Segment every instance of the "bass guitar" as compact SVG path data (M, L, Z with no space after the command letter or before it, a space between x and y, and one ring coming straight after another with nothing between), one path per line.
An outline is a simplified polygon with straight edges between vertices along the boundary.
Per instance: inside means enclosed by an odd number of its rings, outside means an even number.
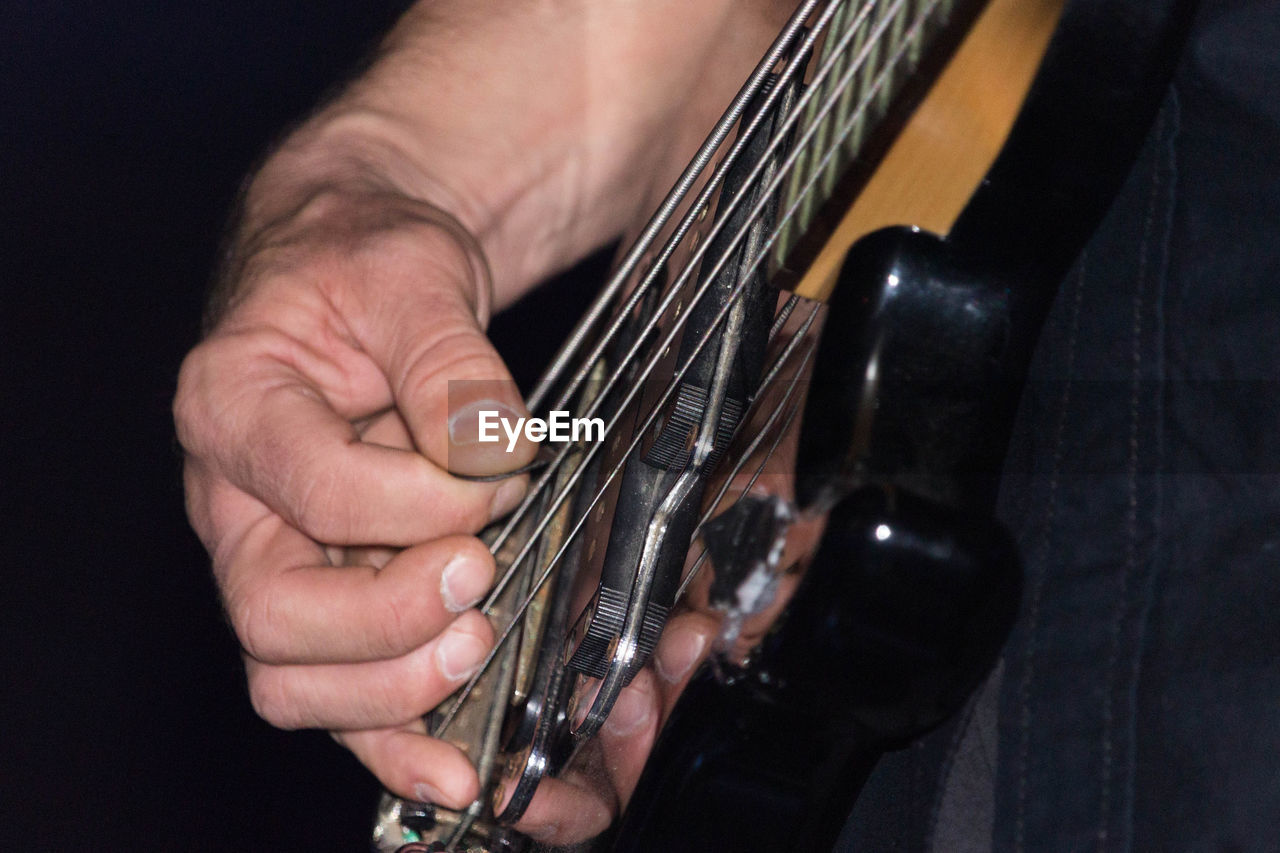
M1020 570L1016 548L993 514L1000 469L1031 352L1060 280L1119 187L1157 109L1193 8L1187 0L828 0L805 0L799 6L556 356L528 402L531 412L567 411L603 423L603 441L563 441L533 465L534 484L519 508L485 534L501 571L484 610L499 638L484 667L428 721L433 733L460 746L473 759L486 793L462 813L385 796L373 832L375 851L522 850L532 843L512 829L543 781L582 763L623 689L650 660L667 619L697 586L722 619L718 650L692 679L662 731L621 821L594 846L622 851L830 849L876 758L937 725L960 706L991 666L1017 610ZM787 533L797 519L826 518L821 540L782 615L746 659L728 654L746 621L778 603ZM794 467L779 452L800 421ZM781 463L793 488L760 480Z

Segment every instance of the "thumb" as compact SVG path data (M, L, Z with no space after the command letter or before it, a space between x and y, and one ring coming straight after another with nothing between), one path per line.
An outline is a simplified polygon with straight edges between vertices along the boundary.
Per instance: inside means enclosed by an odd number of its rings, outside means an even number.
M493 475L515 470L533 461L537 448L516 425L529 414L511 374L483 331L475 306L486 301L475 297L479 287L487 287L487 282L476 283L477 276L463 249L447 234L418 233L412 275L396 276L397 284L380 290L377 333L383 353L373 353L384 365L394 398L419 451L441 467L461 475ZM482 417L493 426L482 436L480 429Z

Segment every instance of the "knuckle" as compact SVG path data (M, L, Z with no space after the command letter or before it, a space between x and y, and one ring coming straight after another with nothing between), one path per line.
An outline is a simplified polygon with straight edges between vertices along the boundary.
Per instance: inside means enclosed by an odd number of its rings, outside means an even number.
M420 392L444 379L506 379L505 367L489 342L473 324L446 321L437 328L437 333L418 342L406 359L401 384L408 393Z
M290 700L283 679L268 671L260 670L249 678L249 693L252 706L256 714L262 719L274 727L285 730L295 730L303 727L295 705Z
M178 440L186 451L194 455L216 457L226 446L236 430L252 412L250 392L258 387L257 378L250 366L263 355L261 336L236 335L211 337L190 351L180 367L172 410Z
M261 663L282 662L288 658L287 650L281 646L270 592L260 592L243 596L233 596L228 592L228 613L234 630L242 648L248 656Z
M351 207L351 195L331 185L324 185L312 192L299 207L293 217L294 226L304 229L314 229L349 214Z

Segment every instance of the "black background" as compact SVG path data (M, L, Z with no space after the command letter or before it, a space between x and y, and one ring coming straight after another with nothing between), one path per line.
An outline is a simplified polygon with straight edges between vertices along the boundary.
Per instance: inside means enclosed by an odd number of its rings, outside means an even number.
M255 717L247 699L237 645L222 618L205 555L183 517L179 455L168 410L181 357L197 341L200 309L225 221L242 177L273 140L357 68L408 0L312 0L302 3L5 0L0 5L0 281L0 362L4 375L3 506L3 727L0 743L0 848L30 850L364 850L377 788L372 778L322 732L278 733ZM493 332L525 379L557 334L545 300L497 322ZM517 328L538 327L539 341L518 341Z
M197 339L200 308L224 222L242 177L270 142L356 67L409 0L310 0L304 3L0 0L0 376L3 386L0 684L0 850L350 851L363 849L377 790L372 779L322 732L278 733L252 715L236 644L223 621L205 555L185 523L169 406L181 357ZM1280 517L1273 482L1211 478L1170 489L1160 505L1170 537L1155 558L1167 562L1150 615L1143 688L1133 701L1141 739L1135 849L1274 848L1275 732L1274 532ZM1275 4L1207 2L1181 77L1180 199L1170 223L1171 276L1161 316L1175 379L1274 379L1276 227L1278 221ZM1275 471L1273 400L1256 405L1170 413L1168 464L1228 472ZM495 336L525 380L569 317L547 296L494 325ZM1065 563L1061 583L1085 579L1051 614L1072 627L1053 638L1067 651L1080 631L1111 631L1105 572ZM1067 839L1080 801L1094 814L1089 782L1047 773L1029 801ZM1052 670L1038 712L1087 728L1091 703L1065 704L1052 689L1084 695L1098 660L1080 658L1079 667ZM1055 537L1077 536L1102 548L1092 492L1055 515ZM1069 420L1080 442L1129 430L1128 406ZM1110 323L1132 311L1130 300L1111 301L1094 326L1091 355L1109 378ZM1074 740L1058 738L1038 761L1081 757Z

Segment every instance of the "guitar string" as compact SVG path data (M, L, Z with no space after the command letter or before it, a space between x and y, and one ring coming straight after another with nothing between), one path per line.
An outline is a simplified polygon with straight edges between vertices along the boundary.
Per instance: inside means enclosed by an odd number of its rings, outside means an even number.
M796 369L795 374L783 397L776 405L766 421L760 428L756 436L740 456L711 502L698 520L695 530L699 530L713 515L747 461L752 457L795 391L814 350L810 346ZM819 314L819 305L815 304L809 315L788 343L787 349L778 359L779 370L792 347L804 339ZM676 601L680 600L698 572L706 556L704 548L677 590ZM756 473L741 491L740 496L746 494L755 483L765 462L771 457L777 446L776 442L766 455ZM744 415L735 434L749 422L749 417Z
M657 279L659 272L692 227L697 217L764 119L780 95L784 85L778 84L767 96L765 102L749 122L682 219L678 226L616 314L609 327L562 393L552 409L564 409L589 375L594 366L625 325L629 316ZM491 553L496 554L528 513L545 488L553 482L555 472L569 455L569 445L560 450L514 511L490 547ZM796 58L806 55L829 21L833 7L845 0L834 0L795 53ZM579 417L590 418L604 401L616 378L627 367L625 362L617 366L605 388L596 395L591 406ZM495 592L503 589L516 572L518 561L513 561L495 587ZM792 61L782 75L782 80L788 82L797 74L800 63ZM580 324L571 336L584 341L591 331ZM599 313L594 305L586 319L598 319ZM493 594L481 610L486 613L497 596ZM673 292L679 289L687 277L681 277L671 288ZM654 323L650 323L640 337L650 334ZM604 440L612 429L616 417L605 430ZM655 313L655 323L666 307ZM531 400L530 409L536 408L537 400ZM691 260L685 269L697 262ZM614 281L608 287L616 290ZM867 0L868 6L876 0Z
M687 231L694 218L704 206L733 162L754 133L783 88L783 84L794 75L800 63L794 61L781 76L779 84L775 84L758 113L723 162L697 200L689 209L681 226L668 242L663 252L650 266L648 272L617 316L605 337L597 346L568 388L562 393L560 401L555 408L563 408L574 393L583 378L589 374L605 347L626 321L629 312L640 300L679 241ZM568 455L568 447L562 449L529 492L492 545L491 550L495 554L527 513L545 486L551 483L555 471ZM869 0L860 9L847 34L840 40L835 51L829 50L832 43L828 41L822 52L831 59L815 76L811 86L817 86L829 75L831 64L841 57L854 31L864 24L876 0ZM812 49L813 45L836 11L840 1L827 8L799 49L795 51L795 57L803 57ZM502 589L514 576L518 567L518 562L512 562L494 590ZM596 404L585 417L590 417L597 406L602 405L606 395L602 393L596 397ZM607 387L611 387L621 373L624 365L616 369ZM789 131L796 121L793 116L779 132L779 134ZM903 9L902 4L896 4L891 11L894 20L899 19L897 13ZM686 265L686 271L695 265L701 254L697 254L694 260ZM865 54L855 59L855 66L861 67ZM677 283L676 289L687 279L687 272ZM611 431L616 419L605 429L606 435ZM883 31L880 27L870 49ZM647 334L656 322L657 318L646 329ZM736 203L729 206L730 211L736 207ZM797 105L796 112L797 117L801 106ZM490 598L496 602L496 595ZM718 233L718 227L712 233ZM805 198L812 198L810 193ZM662 316L659 310L657 317ZM801 104L806 100L802 97Z
M884 18L882 23L890 23L894 26L895 36L901 38L902 34L901 25L903 17L901 13L906 7L899 5L895 5ZM912 49L911 54L912 57L918 57L921 41L919 38L919 25L924 23L923 19L907 33L907 37L902 44ZM519 567L520 562L523 560L524 554L522 554L514 561L510 565L507 572L496 589L503 587L515 574ZM546 483L550 482L550 476L554 471L554 467L558 467L558 463L564 459L567 455L567 450L562 450L553 467L552 471L548 471L535 487L535 492L540 490L540 487ZM843 89L836 87L835 91L842 92L841 103L841 107L847 107L848 103L848 86ZM880 34L883 32L884 27L882 24L873 35L873 42L867 47L870 50L874 49L878 42ZM896 70L897 64L900 59L901 50L897 51L892 64L883 70L891 73ZM833 166L833 161L829 159L824 159L828 166L824 171L824 184L831 174ZM866 104L863 104L856 114L856 120L860 123L865 117L865 108ZM813 195L811 192L806 192L802 199L811 206ZM859 56L853 66L860 69L863 65L863 56ZM504 533L509 533L515 526L518 519L513 519L512 523L510 523ZM617 420L616 417L606 429L606 433L611 432L613 427ZM872 89L880 89L880 95L884 95L886 90L876 84ZM862 21L861 16L853 25L855 28L861 26ZM620 323L625 319L625 315L617 319L616 323ZM794 188L795 173L793 171L792 176L792 187ZM828 117L823 129L830 124L830 118ZM529 499L529 504L532 504L532 500L537 495L531 495ZM597 398L597 404L603 401L603 396ZM824 56L828 55L830 52L824 47ZM615 381L621 372L614 374L613 380ZM843 143L846 149L850 148L847 141ZM694 205L693 211L697 210L700 205ZM591 367L589 359L587 366L584 370ZM826 115L827 111L825 108L821 114ZM494 595L490 600L496 600L497 595ZM837 58L842 54L831 54ZM829 48L831 44L830 41L827 43ZM557 498L557 505L561 502ZM813 115L811 109L809 115ZM521 507L521 509L527 509L527 507ZM537 531L534 536L541 532ZM824 74L827 69L823 69ZM864 72L864 78L867 76ZM844 43L847 43L847 38ZM883 97L880 100L884 101Z
M462 689L458 697L433 733L437 738L442 735L472 692L485 671L492 663L499 649L511 635L534 599L603 495L604 491L637 446L688 368L687 363L671 381L663 396L641 427L619 463L566 537L562 545L531 588L500 635L482 665ZM839 132L814 172L809 184L817 181L826 166L839 149L857 119L894 69L901 54L929 14L942 0L932 0L905 40L865 94L858 106L843 123ZM788 209L765 242L699 342L690 358L696 357L726 316L734 301L741 295L752 273L768 255L775 241L778 231L795 213L802 199L798 199ZM797 155L794 150L786 159L769 185L760 195L757 203L748 215L748 221L753 222L759 215L772 193L794 164ZM695 302L703 294L747 232L740 230L704 285L694 297ZM586 467L589 457L576 469L565 491L559 496L562 501ZM837 91L846 84L858 67L856 63L848 69L837 85ZM808 128L795 149L800 151L812 136L815 126ZM674 327L657 349L658 354L668 345L679 329ZM631 403L638 388L637 384L622 405L623 409ZM819 115L824 117L836 100L830 98ZM549 514L543 521L542 527L532 535L538 537L549 518ZM647 367L646 377L657 361L656 357ZM590 449L588 457L603 445L597 444ZM757 164L756 171L762 170L766 159ZM771 154L766 150L765 159ZM558 503L550 512L554 513Z
M729 220L729 216L748 194L746 189L753 186L794 125L806 104L816 93L834 65L835 53L831 60L818 70L809 89L801 98L744 182L744 190L730 200L718 221L713 225L704 242L697 248L666 296L637 338L642 341L652 333L703 258L717 236ZM887 26L890 18L887 14L869 38L870 43L857 57L848 71L834 87L833 91L818 113L818 120L829 114L837 95L852 78L852 73L860 68L866 57ZM702 286L697 289L691 301L691 306L701 300L727 260L737 248L746 232L760 216L760 205L751 213ZM533 543L528 543L511 563L482 607L480 612L488 613L531 550ZM603 402L614 385L619 381L631 359L639 352L634 347L613 370L605 386L597 395L583 417L591 417ZM617 408L614 415L604 428L604 438L608 437L634 399L636 391L648 377L660 359L656 355L642 372L632 391ZM568 454L567 448L561 450L552 466L544 471L535 489L541 489L548 482L554 470ZM554 513L578 480L574 477L553 500L549 513ZM797 150L804 150L804 146L818 128L816 124L806 129L803 139L797 145ZM775 86L760 113L756 117L757 121L782 90ZM543 520L529 536L536 539L545 528L549 516L544 516ZM500 536L501 541L516 526L517 520L513 517ZM529 495L515 512L519 513L532 505L533 496ZM863 7L853 26L857 26L873 4L869 3ZM695 216L706 195L702 196L685 217ZM873 90L878 88L895 61L878 76ZM677 329L682 327L691 313L687 313L675 323ZM906 0L895 0L891 12L896 13ZM852 28L841 40L841 51L853 32ZM783 172L790 168L794 161L794 156L784 164ZM775 180L765 195L769 196L778 184ZM811 50L812 44L807 39L802 51ZM661 353L670 342L666 341L655 351ZM589 461L589 457L579 464L580 471ZM598 357L601 348L597 347L593 357ZM740 150L742 140L734 150ZM619 317L625 321L625 311ZM657 407L665 405L665 398ZM500 546L496 542L492 550ZM599 443L591 451L598 449Z
M690 489L701 483L711 467L710 458L719 417L719 402L723 401L725 374L720 374L712 385L710 407L702 422L693 452L693 460L681 473L649 520L640 561L633 580L623 626L615 641L606 671L599 676L599 683L585 717L575 724L571 718L568 730L576 745L567 763L571 765L583 742L597 731L609 714L621 691L632 663L640 652L640 638L648 616L648 605L653 593L652 583L657 571L657 552L663 545L662 532L671 521L671 516L690 494ZM743 296L734 300L728 328L740 325L744 316ZM794 346L788 346L766 378L766 384L773 382L794 350ZM753 258L764 222L760 219L752 230L752 241L744 251ZM733 350L722 345L716 357L723 367L733 356ZM789 343L797 345L806 339L796 334ZM797 386L792 382L787 399ZM686 540L680 550L688 551ZM741 281L750 273L740 273Z
M512 562L482 608L482 612L489 612L507 584L515 575L516 570L532 550L535 541L544 530L550 513L556 512L563 501L576 485L581 472L594 456L600 445L598 444L591 448L586 459L581 461L578 468L554 500L548 514L530 535L530 540ZM695 252L684 272L671 288L671 292L655 312L655 316L646 326L640 335L641 339L651 334L659 320L669 307L671 302L709 247L713 238L709 237L706 243ZM729 256L736 250L737 243L741 240L743 231L740 231L737 237L722 257L721 261L693 297L694 302L700 300ZM604 430L606 437L613 431L622 414L634 400L635 392L634 387L632 393L628 395L618 407L614 416ZM772 153L777 150L779 139L775 139L760 161L744 183L751 185L761 173L764 164ZM625 364L614 371L604 389L598 392L596 401L600 401L620 376ZM638 381L642 382L652 371L658 359L656 355L645 368ZM744 232L758 218L759 208L748 217L748 221L743 227ZM735 197L726 209L731 212L744 197L745 193ZM727 218L718 221L710 234L714 236L723 226ZM815 82L821 82L829 68L822 68L815 77ZM660 353L670 341L670 336L656 349ZM637 352L629 352L623 362L629 361ZM683 326L687 315L676 324L677 329ZM820 115L825 115L831 104L826 104ZM668 396L664 396L663 401L657 404L657 408L662 408ZM551 471L543 473L543 481L549 478ZM595 406L588 409L588 413L594 412ZM779 90L775 89L771 94L777 95ZM803 106L803 98L796 111ZM561 458L568 454L562 451ZM610 476L609 483L617 472ZM806 135L804 143L810 136Z
M813 11L822 0L806 0L793 14L693 158L610 278L536 384L527 404L531 411L536 411L584 342L587 333L603 315L614 298L640 263L641 259L721 146L758 91L762 88L775 66L782 60Z
M563 540L561 545L532 586L496 640L480 667L463 687L457 699L433 732L433 737L441 737L474 690L485 671L493 662L502 647L521 623L523 616L571 545L612 481L620 471L653 420L653 416L660 410L683 374L683 369L651 415L606 480L605 486L597 492ZM695 348L694 357L703 348L727 314L733 303L746 287L744 281L738 285L728 301ZM779 363L768 374L775 378L783 365ZM789 356L793 349L789 347L783 354ZM765 390L763 384L757 390L758 395ZM586 461L574 473L584 470Z
M483 672L491 663L500 647L510 635L523 616L533 598L549 576L581 528L587 517L601 498L603 491L595 496L583 515L574 526L563 545L543 572L502 633L490 654L482 666L464 687L459 697L437 729L437 736L445 730L469 695L470 695ZM830 148L815 172L813 180L820 174L821 170L835 153L852 125L852 121L860 114L865 105L875 94L890 70L895 63L891 63L884 73L882 73L870 89L857 110L852 114L839 133L835 144ZM742 280L735 288L725 305L720 311L715 321L703 336L695 350L695 356L701 349L726 315L733 302L745 287L746 279ZM628 449L627 454L634 451L645 431L669 396L675 385L683 376L684 371L689 365L685 365L673 380L664 397L650 415L646 423L638 433L636 438ZM752 212L751 218L755 217L763 207L771 191L776 188L777 183L786 173L794 161L794 152L778 173L777 178L763 195L760 202ZM773 243L773 235L761 248L752 265L753 270L765 258ZM794 214L799 202L798 200L788 210L777 226L782 227ZM658 348L659 352L669 343L675 332L675 329ZM625 457L610 475L610 480L617 474L625 461ZM803 146L811 135L813 128L810 128L805 137L801 139L799 144ZM842 83L847 81L854 68L850 68L850 73L843 78ZM717 266L721 268L727 258L727 254ZM601 445L596 445L591 448L591 452L597 451ZM584 468L581 467L575 471L575 475L579 475ZM936 6L939 0L934 0L930 7ZM630 398L623 405L630 405ZM719 269L711 274L713 278ZM653 362L648 366L651 370ZM575 484L571 480L570 487ZM727 251L732 252L733 246Z
M728 168L749 141L781 91L781 85L774 85L764 104L687 213L680 227L671 237L663 251L650 265L648 271L622 309L618 311L609 330L567 388L554 408L559 409L566 405L603 351L626 321L630 311L641 299L694 220L727 172ZM567 448L563 448L529 491L490 548L495 554L522 520L544 488L551 483L555 471L568 455ZM828 22L837 4L832 4L815 25L813 31L795 53L798 58L807 55ZM854 26L861 26L876 0L870 0L860 9ZM514 562L494 589L501 589L514 575L517 567ZM780 84L792 78L799 64L795 63L780 76ZM829 74L830 68L823 68L813 82L818 83ZM586 418L607 398L602 393ZM841 40L842 50L849 42L847 37ZM783 128L788 131L794 123L794 119ZM614 377L620 376L621 366L614 372ZM609 388L617 379L611 378ZM605 434L613 428L611 423Z
M553 501L551 506L535 529L529 534L530 540L512 561L481 609L482 614L489 612L534 546L534 542L544 531L551 514L555 512L575 487L582 472L604 440L591 448L587 457L580 462L577 470ZM684 270L639 336L642 341L653 332L659 321L712 244L713 239L728 220L726 215L712 229L706 241L697 249ZM709 275L693 296L692 303L700 301L728 259L737 248L747 229L751 227L759 216L763 205L757 205ZM660 359L660 355L655 355L646 366L638 379L634 383L631 391L617 408L614 415L603 430L605 439L611 434L624 413L634 400L640 386L649 376ZM837 94L852 77L870 49L870 44L847 71L819 112L817 118L821 119L828 114ZM604 388L599 391L592 405L585 416L589 417L620 378L627 362L639 352L634 348L626 356L623 363L613 371ZM772 154L776 152L782 139L780 134L771 144L744 183L749 186L759 177ZM816 123L806 130L805 134L797 144L797 151L803 151L806 144L818 127ZM871 88L871 95L876 91L896 62L892 62L881 73ZM732 199L727 208L727 212L732 212L746 195L745 191ZM805 96L815 93L827 66L814 79L815 84ZM779 178L786 173L793 163L795 156L793 151L793 156L787 160L779 174ZM670 343L673 334L669 334L667 339L655 349L660 354ZM681 328L690 314L686 314L676 322L673 332ZM778 181L774 180L763 196L768 197L777 186ZM873 34L872 40L878 37L888 22L887 15L877 33ZM796 106L793 116L798 115L805 102L803 97ZM669 393L655 407L655 411L665 405ZM897 0L893 7L900 7L904 0ZM550 470L543 473L543 481L551 474ZM616 470L606 483L605 489L616 474ZM567 456L566 450L561 450L560 459ZM672 379L672 385L678 383L679 379ZM837 146L833 146L828 155L836 150ZM628 453L635 449L633 444ZM864 104L870 100L864 97ZM860 108L855 115L862 113ZM803 201L803 195L797 201ZM784 128L784 133L791 128Z
M776 316L770 329L768 336L768 344L772 344L777 336L782 330L785 324L798 304L801 298L793 293L787 300Z
M801 408L801 402L798 400L789 406L787 415L780 428L775 434L773 441L753 473L734 500L734 505L747 495L758 480L767 464L773 456ZM681 600L700 571L708 557L708 552L704 546L678 590L676 601ZM723 490L714 504L698 523L703 524L711 515L723 494ZM782 410L778 408L770 417L767 427ZM738 466L730 477L736 477L743 466ZM809 347L806 351L805 364L813 350ZM765 434L762 430L761 437Z

